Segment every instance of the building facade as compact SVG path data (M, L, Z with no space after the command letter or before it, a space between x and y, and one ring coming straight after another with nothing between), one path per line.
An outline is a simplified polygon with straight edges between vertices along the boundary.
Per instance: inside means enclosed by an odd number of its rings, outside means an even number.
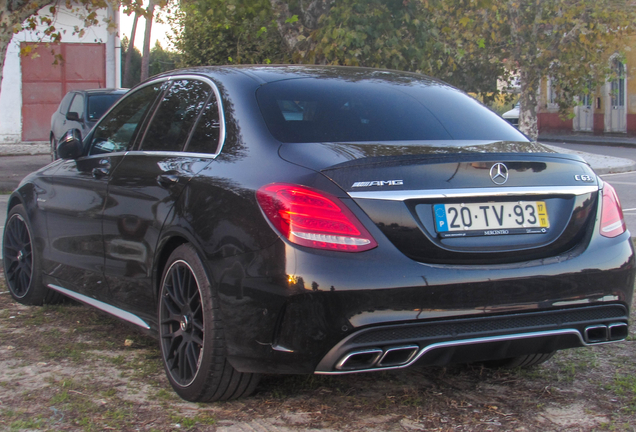
M580 95L579 100L580 104L573 108L573 119L564 119L559 115L558 108L554 101L550 78L543 80L540 92L538 115L538 123L539 133L575 133L636 135L636 77L634 73L636 66L636 51L630 51L622 58L617 55L610 57L610 65L618 78L607 82L588 95Z
M74 27L82 28L84 22L64 6L60 6L54 19L55 27L63 32L62 43L46 46L47 39L42 40L37 32L23 31L15 35L7 51L0 94L0 144L22 142L49 141L50 118L65 94L70 90L93 88L120 88L121 79L120 72L119 13L115 10L99 10L99 22L109 17L115 25L114 31L109 32L106 23L86 28L83 36L74 33ZM25 56L20 54L21 49L31 45L32 52ZM48 15L48 7L40 11L40 15Z

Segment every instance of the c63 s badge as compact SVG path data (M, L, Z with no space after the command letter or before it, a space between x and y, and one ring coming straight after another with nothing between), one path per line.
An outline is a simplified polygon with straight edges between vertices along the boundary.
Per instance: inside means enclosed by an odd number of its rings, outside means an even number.
M403 185L403 180L389 180L387 181L373 181L359 182L355 182L352 186L352 188L361 187L384 186L399 186Z
M594 182L594 178L592 176L588 175L574 175L574 177L575 181L590 182Z

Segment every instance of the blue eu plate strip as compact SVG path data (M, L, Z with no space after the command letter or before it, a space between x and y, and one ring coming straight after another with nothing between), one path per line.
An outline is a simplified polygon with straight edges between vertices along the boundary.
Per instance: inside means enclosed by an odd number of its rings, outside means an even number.
M433 206L434 211L436 224L436 228L438 232L444 232L448 231L448 225L446 217L445 204L437 204Z

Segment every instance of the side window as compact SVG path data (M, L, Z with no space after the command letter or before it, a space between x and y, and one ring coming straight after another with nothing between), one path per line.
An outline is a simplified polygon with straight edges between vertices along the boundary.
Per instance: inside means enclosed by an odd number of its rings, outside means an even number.
M213 154L217 152L220 138L220 126L218 104L215 95L212 95L211 99L205 108L196 126L193 134L187 146L186 151L197 153L209 153Z
M69 108L68 112L73 112L77 113L80 119L83 119L84 115L84 96L80 94L76 94Z
M105 117L101 120L95 128L92 139L90 144L89 155L124 151L128 150L149 109L163 87L164 82L160 82L142 88L129 95L119 104Z
M210 86L204 82L188 79L183 79L174 82L163 98L152 119L140 148L145 151L181 151L196 120L211 92Z

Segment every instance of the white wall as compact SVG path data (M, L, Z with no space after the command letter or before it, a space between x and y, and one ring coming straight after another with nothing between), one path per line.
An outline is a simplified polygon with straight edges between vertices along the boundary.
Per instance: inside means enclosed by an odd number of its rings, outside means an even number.
M3 79L0 94L0 144L20 142L22 133L22 120L21 116L22 104L20 42L47 42L46 38L33 31L22 31L14 36L7 51L3 73ZM84 36L80 38L77 34L73 34L75 26L83 27L83 22L62 5L54 20L54 26L62 32L62 43L107 43L109 39L109 34L106 23L86 28ZM107 55L106 66L110 70L106 70L107 84L116 87L121 87L119 28L116 32L110 36L110 43L106 50ZM108 12L101 9L98 13L100 22L107 16ZM40 11L41 15L51 16L48 12L48 6ZM118 12L113 15L118 22Z

